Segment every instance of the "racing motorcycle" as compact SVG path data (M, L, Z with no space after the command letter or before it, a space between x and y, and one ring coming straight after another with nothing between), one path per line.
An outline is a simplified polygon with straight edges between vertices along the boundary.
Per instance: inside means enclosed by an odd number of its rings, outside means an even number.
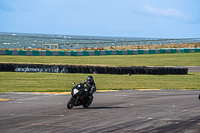
M72 89L71 94L72 95L68 101L67 103L67 107L68 109L72 109L74 106L78 106L81 105L85 108L88 108L91 104L93 100L93 97L88 97L87 94L87 90L85 86L84 88L84 84L80 83L76 85L75 82L71 82L75 85Z

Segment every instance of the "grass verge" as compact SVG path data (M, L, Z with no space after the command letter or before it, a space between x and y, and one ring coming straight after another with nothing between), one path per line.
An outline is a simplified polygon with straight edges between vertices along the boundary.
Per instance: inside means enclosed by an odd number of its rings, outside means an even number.
M141 54L135 55L116 55L96 56L0 56L0 63L6 62L7 63L36 63L57 64L68 64L89 65L97 65L118 66L200 66L200 54L199 52L197 53L184 53L164 54L152 54L144 55L146 54L139 55Z
M98 90L108 90L113 89L117 90L124 89L122 90L131 89L200 89L200 72L191 72L187 75L137 75L127 76L123 75L97 74L93 75L95 80L96 85ZM9 72L1 72L0 81L1 87L0 92L61 92L70 91L74 85L70 82L74 81L77 83L82 82L89 74L78 74L46 73L31 73Z

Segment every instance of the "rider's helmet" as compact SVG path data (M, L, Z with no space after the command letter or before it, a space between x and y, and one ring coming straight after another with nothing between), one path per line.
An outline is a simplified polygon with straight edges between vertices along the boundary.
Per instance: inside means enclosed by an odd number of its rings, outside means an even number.
M90 74L87 78L88 83L90 84L94 81L92 76Z

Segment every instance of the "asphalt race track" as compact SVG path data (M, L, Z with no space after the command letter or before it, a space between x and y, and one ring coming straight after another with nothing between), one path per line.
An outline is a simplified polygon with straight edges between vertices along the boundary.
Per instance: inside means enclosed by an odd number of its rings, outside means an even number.
M200 72L200 66L195 66L191 67L186 67L188 68L188 72Z
M84 132L88 133L101 132L115 132L123 133L121 132L152 133L200 133L200 101L198 98L200 91L184 90L147 90L143 91L135 90L131 90L127 91L103 92L96 92L94 95L95 98L91 106L87 109L84 109L81 105L70 110L66 108L66 103L70 96L70 95L35 94L27 93L0 93L0 99L14 99L7 101L0 101L0 133L39 133L43 132L48 133L77 133Z

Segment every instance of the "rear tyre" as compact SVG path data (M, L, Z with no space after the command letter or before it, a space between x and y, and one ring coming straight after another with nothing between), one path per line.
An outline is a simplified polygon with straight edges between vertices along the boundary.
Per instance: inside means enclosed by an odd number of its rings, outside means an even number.
M69 109L72 109L74 105L74 98L72 97L68 100L67 105L68 110Z
M84 108L88 108L91 104L93 100L93 96L92 98L89 98L87 103L86 103L82 105Z

